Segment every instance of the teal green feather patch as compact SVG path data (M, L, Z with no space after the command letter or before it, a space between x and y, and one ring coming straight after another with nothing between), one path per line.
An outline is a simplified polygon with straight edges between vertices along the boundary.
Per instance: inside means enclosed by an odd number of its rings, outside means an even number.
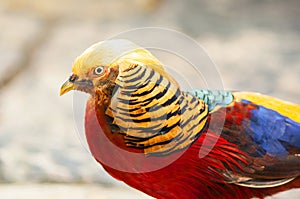
M206 90L198 89L188 90L187 92L193 95L202 100L208 105L209 111L212 111L217 105L221 106L225 106L229 104L233 101L234 98L231 92L227 91L217 90Z

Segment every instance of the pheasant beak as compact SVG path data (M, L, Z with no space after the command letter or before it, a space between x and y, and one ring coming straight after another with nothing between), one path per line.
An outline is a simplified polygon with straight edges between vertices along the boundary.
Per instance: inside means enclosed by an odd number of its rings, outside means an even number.
M72 90L75 90L76 89L75 84L75 82L78 78L78 76L74 74L72 74L68 80L61 86L60 92L60 96L61 96L68 92Z
M60 92L60 96L61 96L68 92L72 90L76 90L83 91L83 92L90 93L92 90L94 85L93 84L92 80L86 79L82 79L81 81L77 75L73 74L61 87Z
M60 96L61 96L70 91L75 89L75 86L73 82L72 83L69 79L61 86L60 91Z

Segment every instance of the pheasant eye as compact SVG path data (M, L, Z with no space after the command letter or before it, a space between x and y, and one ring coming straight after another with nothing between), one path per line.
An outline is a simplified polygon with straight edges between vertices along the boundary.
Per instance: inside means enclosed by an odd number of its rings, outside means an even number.
M95 75L99 75L103 73L104 72L104 68L101 66L99 67L98 67L94 69L94 73Z

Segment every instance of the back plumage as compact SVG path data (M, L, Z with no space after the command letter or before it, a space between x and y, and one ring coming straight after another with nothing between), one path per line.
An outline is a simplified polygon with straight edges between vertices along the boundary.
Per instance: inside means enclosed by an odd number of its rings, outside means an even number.
M85 127L88 144L95 159L115 178L123 181L131 186L157 198L243 198L262 197L300 186L300 106L255 93L200 90L182 91L175 80L167 74L160 62L146 50L136 46L130 42L122 40L112 40L99 43L93 46L78 57L74 64L72 77L61 87L61 94L73 90L85 91L91 95L87 103L85 121Z
M277 185L275 180L279 180L278 185L284 182L288 182L299 175L300 169L300 135L299 131L300 127L299 119L300 112L299 106L267 96L256 93L242 92L232 92L233 100L230 104L222 107L215 107L216 111L212 113L216 117L222 114L226 115L225 121L221 136L231 143L233 143L242 151L247 154L248 160L252 161L244 168L252 168L247 175L258 179L258 183L249 184L249 181L244 182L247 184L238 183L238 184L251 187L272 187ZM263 181L266 181L265 186ZM258 167L256 169L251 167ZM294 114L298 112L299 114Z

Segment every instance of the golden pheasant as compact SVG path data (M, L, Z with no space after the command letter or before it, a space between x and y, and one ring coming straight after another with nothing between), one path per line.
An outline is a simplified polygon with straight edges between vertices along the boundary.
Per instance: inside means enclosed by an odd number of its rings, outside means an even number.
M281 191L300 187L300 110L300 106L257 93L245 92L215 91L196 89L188 91L181 90L177 82L165 70L162 64L148 51L126 40L108 40L96 44L87 49L75 61L72 69L73 73L61 88L61 95L71 90L77 90L85 92L90 95L86 108L85 123L86 137L91 151L95 159L104 167L107 172L115 178L123 181L129 185L154 197L163 199L176 198L250 198L257 197L261 198Z

